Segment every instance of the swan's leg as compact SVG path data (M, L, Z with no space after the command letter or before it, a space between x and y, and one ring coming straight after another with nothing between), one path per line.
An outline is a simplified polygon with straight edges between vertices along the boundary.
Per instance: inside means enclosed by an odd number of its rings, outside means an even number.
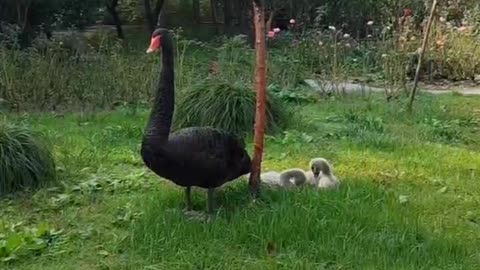
M216 189L212 188L209 188L208 191L207 198L208 208L208 212L211 216L214 212L214 190Z
M189 186L185 188L186 204L186 209L187 211L191 211L193 207L192 208L191 191L191 186Z

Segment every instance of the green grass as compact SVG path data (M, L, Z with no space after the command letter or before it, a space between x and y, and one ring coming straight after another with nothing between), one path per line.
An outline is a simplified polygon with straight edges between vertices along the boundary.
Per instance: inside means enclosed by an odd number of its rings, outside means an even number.
M144 109L135 114L121 108L117 111L92 114L26 114L9 118L29 124L45 134L53 144L61 185L0 201L0 257L4 240L18 234L24 242L21 249L11 252L10 261L0 265L3 269L280 269L478 269L480 265L478 250L480 243L480 185L478 181L480 170L479 112L480 98L474 97L421 95L413 116L403 111L404 103L385 103L381 97L351 97L323 100L319 103L295 107L296 121L285 133L267 138L267 146L263 168L279 170L290 167L307 167L310 158L321 155L332 161L337 175L343 183L340 191L323 193L309 189L292 192L263 190L260 201L253 203L248 199L246 182L241 180L226 186L217 193L218 218L208 224L188 220L182 215L183 193L181 189L159 179L144 168L139 155L139 144L147 113ZM195 208L205 209L205 193L197 190L194 195ZM27 240L32 238L46 244L33 249ZM31 229L48 233L30 235Z

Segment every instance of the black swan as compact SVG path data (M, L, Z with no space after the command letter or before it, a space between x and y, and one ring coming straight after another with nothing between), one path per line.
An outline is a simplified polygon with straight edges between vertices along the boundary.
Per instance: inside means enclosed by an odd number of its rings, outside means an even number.
M171 35L167 29L159 28L152 33L150 46L146 53L162 52L162 66L158 88L156 93L152 110L145 130L141 147L141 154L145 165L159 176L169 180L180 186L185 187L186 207L188 211L192 210L191 193L192 186L208 189L208 213L213 214L213 197L214 189L251 171L251 159L246 150L244 141L225 131L209 127L193 127L181 129L170 134L172 118L174 111L174 66L173 47Z

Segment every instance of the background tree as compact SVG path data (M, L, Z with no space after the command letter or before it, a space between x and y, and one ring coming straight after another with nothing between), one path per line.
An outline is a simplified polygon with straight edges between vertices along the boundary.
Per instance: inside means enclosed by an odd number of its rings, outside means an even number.
M200 0L192 0L192 9L193 19L196 23L200 23L200 12L201 14L200 5Z
M55 22L54 15L59 8L60 4L56 1L48 1L18 0L6 0L4 1L0 1L0 18L1 22L0 32L5 32L8 24L16 26L17 40L21 46L28 46L35 35L35 32L42 29L50 34L50 26Z
M107 10L110 14L111 15L116 28L118 38L123 39L124 39L123 29L122 28L122 24L116 8L117 8L118 4L118 0L107 0L106 3Z
M166 0L156 0L154 9L152 11L151 4L151 0L144 0L143 3L144 3L145 15L147 26L151 34L154 31L157 24L163 25L165 23L163 22L162 21L164 16L160 16L163 8L165 5Z

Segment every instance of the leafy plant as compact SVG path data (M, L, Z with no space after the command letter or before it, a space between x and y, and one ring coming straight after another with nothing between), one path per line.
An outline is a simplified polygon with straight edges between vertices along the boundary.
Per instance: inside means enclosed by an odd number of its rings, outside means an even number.
M245 134L252 133L255 116L255 108L256 96L255 92L248 88L208 79L187 90L180 95L176 112L176 127L201 126L210 126L224 129L237 134ZM267 95L267 130L272 131L278 130L285 124L286 118L286 107L272 95Z
M381 133L385 132L385 125L383 119L380 117L375 117L368 115L359 114L352 110L348 110L343 116L344 121L348 123L349 122L353 124L355 132L360 131L371 131Z
M19 259L21 257L30 254L36 254L45 251L59 236L61 232L50 228L48 224L43 223L33 228L24 228L21 223L9 225L0 223L0 262L8 262Z
M448 142L457 142L462 140L462 132L460 126L460 120L456 119L452 120L441 120L433 118L426 118L424 123L432 128L432 132L435 137Z
M28 188L32 188L41 186L55 179L55 170L54 161L51 152L43 142L39 139L37 134L25 127L17 124L0 123L0 194L4 194L13 192Z
M300 88L289 89L281 88L275 84L271 84L268 88L268 91L283 100L287 102L302 103L313 103L317 101L314 94L312 91L308 92Z

